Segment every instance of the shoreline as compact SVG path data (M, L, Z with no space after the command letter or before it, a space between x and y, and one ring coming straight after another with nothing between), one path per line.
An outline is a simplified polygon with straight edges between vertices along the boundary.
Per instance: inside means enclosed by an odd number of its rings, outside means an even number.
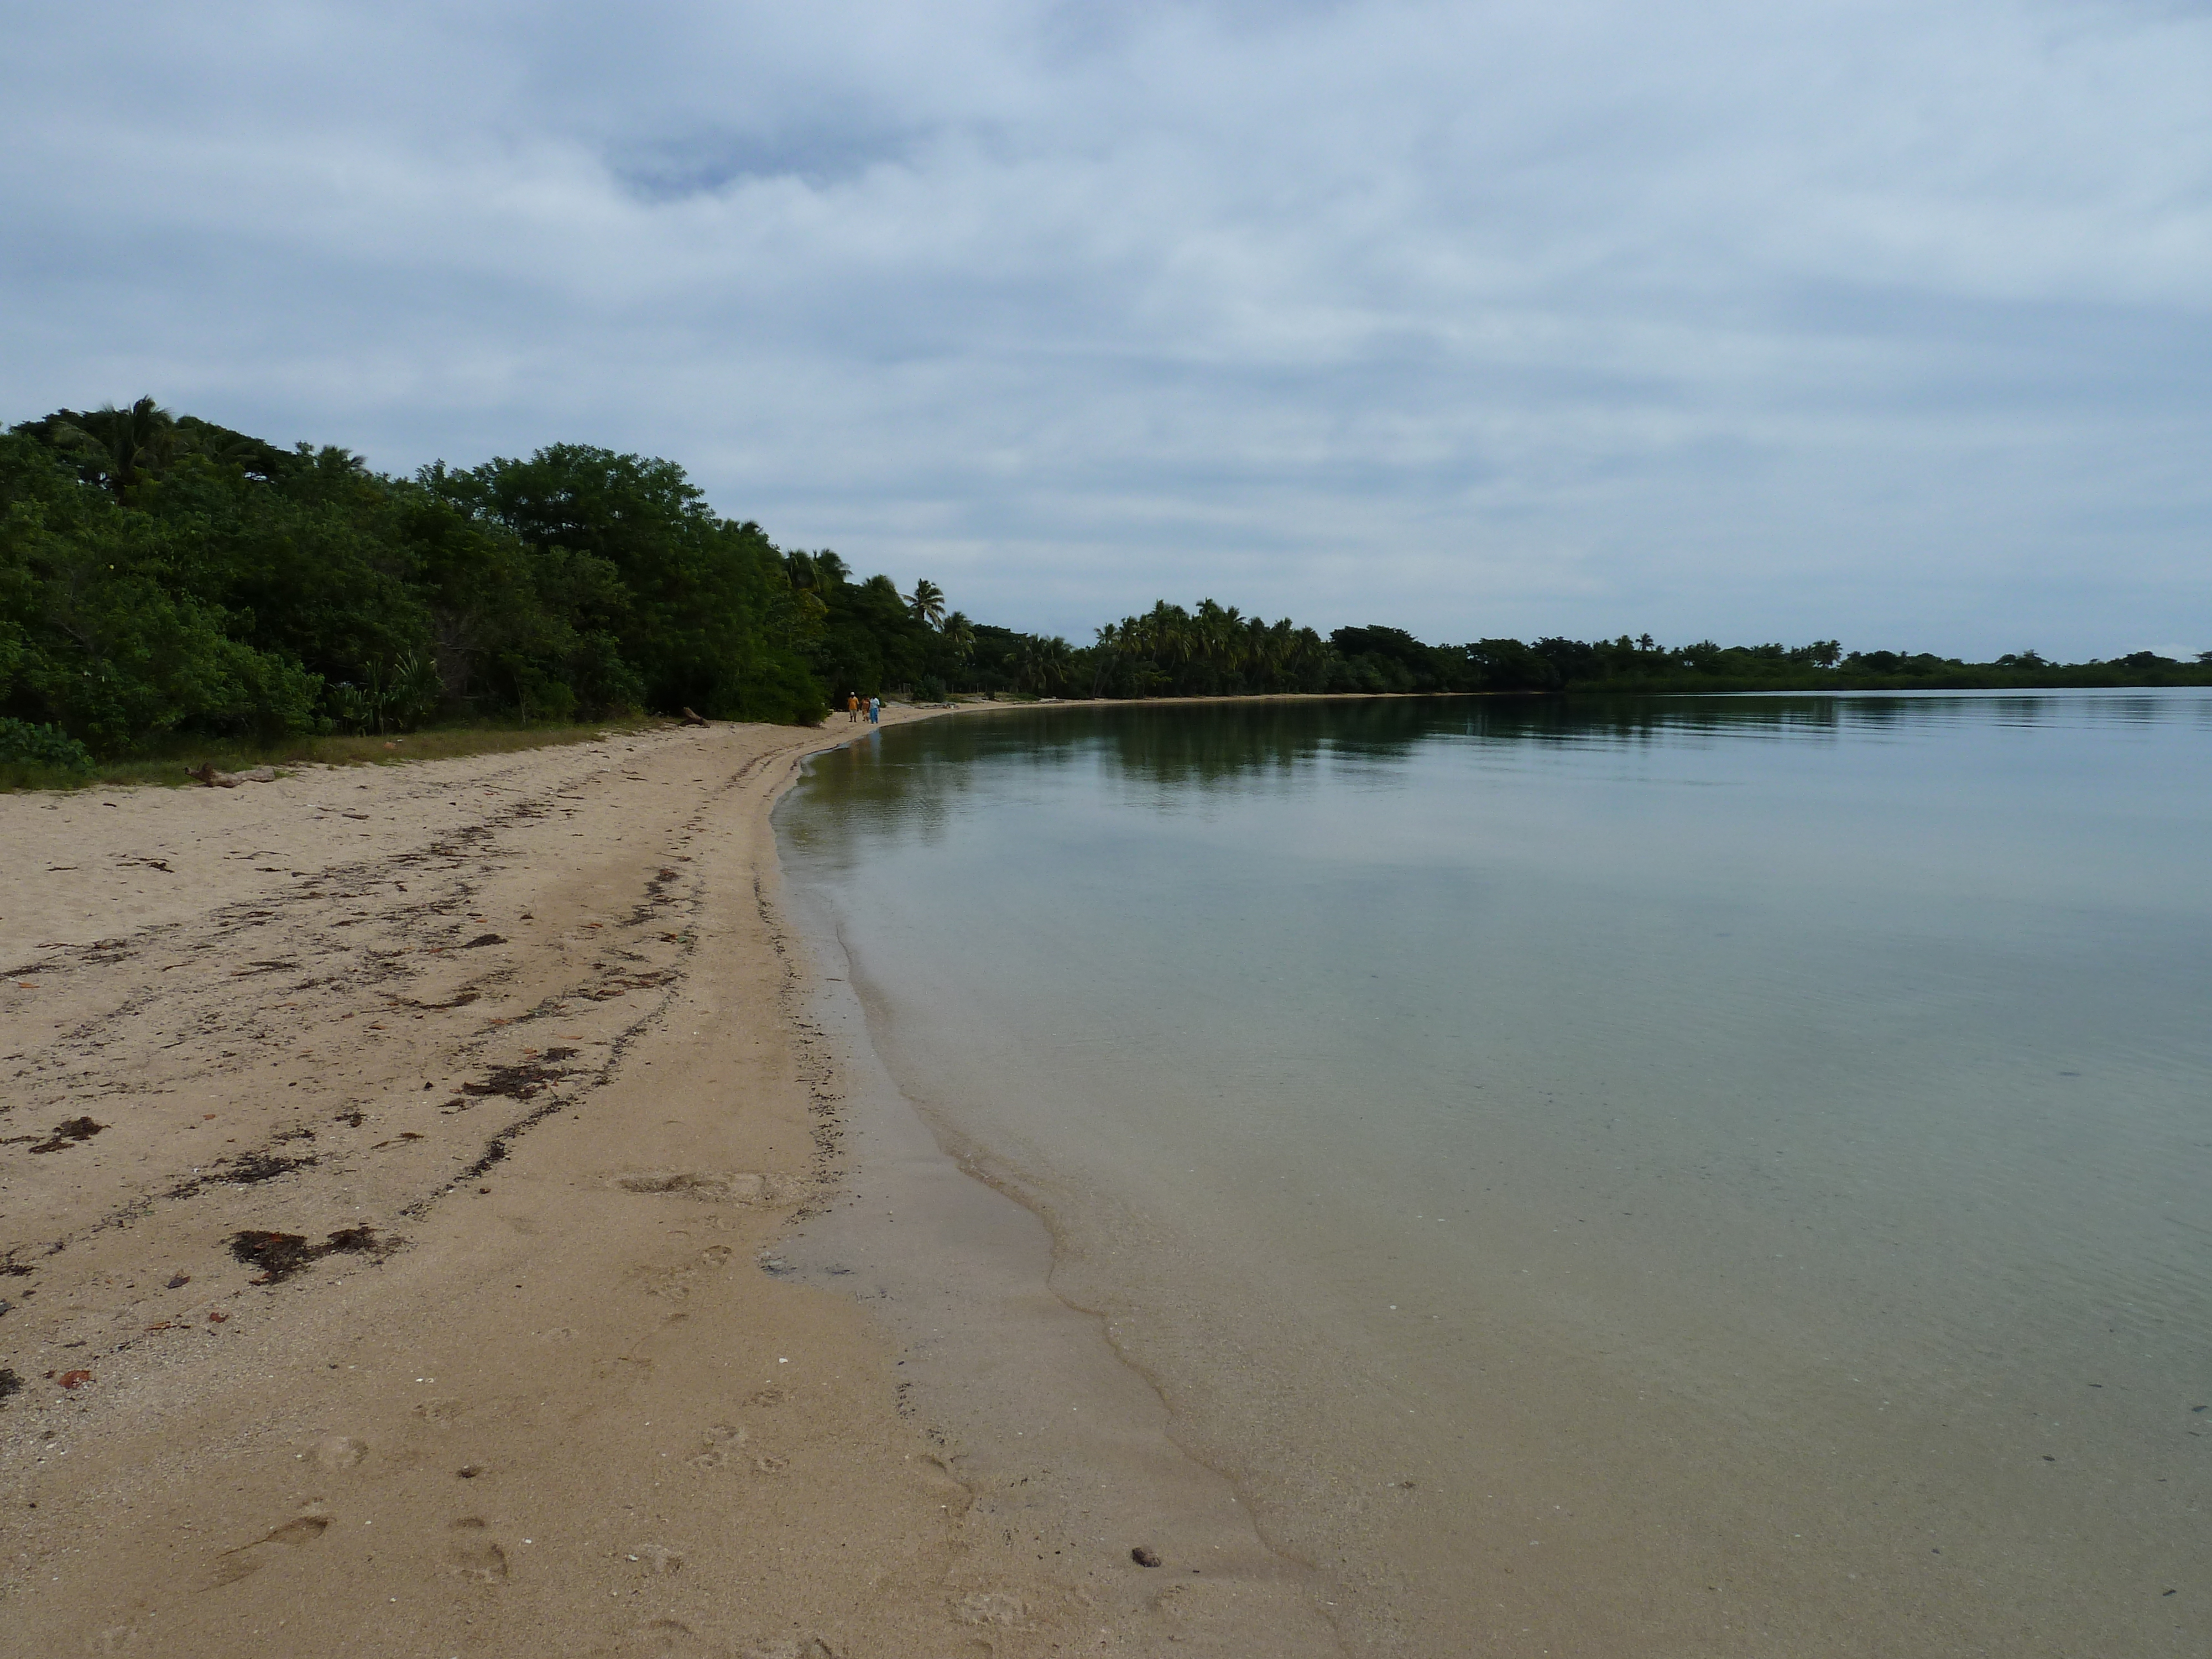
M817 729L722 726L392 768L319 769L229 792L97 788L0 801L16 867L0 884L0 1054L12 1081L0 1132L0 1359L21 1381L0 1411L0 1608L27 1651L705 1654L778 1659L913 1649L1026 1654L1069 1646L1235 1651L1227 1629L1161 1609L1158 1578L1121 1552L1114 1590L991 1541L975 1488L904 1410L893 1340L856 1299L759 1269L845 1178L840 1066L811 1017L803 949L781 921L771 809L805 757L854 740L834 720ZM887 725L952 711L887 710Z
M949 1467L973 1492L978 1543L1059 1562L1096 1612L1114 1612L1117 1628L1185 1651L1316 1657L1344 1653L1322 1572L1271 1537L1233 1474L1206 1462L1187 1445L1158 1382L1121 1348L1110 1320L1069 1296L1060 1282L1064 1243L1044 1208L1000 1177L992 1160L902 1091L882 1056L872 1029L881 1009L822 899L798 890L786 908L818 969L805 1006L825 1042L841 1054L848 1171L836 1195L799 1222L777 1248L771 1271L866 1303L873 1322L899 1346L902 1394ZM1132 1547L1146 1548L1163 1571L1128 1572Z

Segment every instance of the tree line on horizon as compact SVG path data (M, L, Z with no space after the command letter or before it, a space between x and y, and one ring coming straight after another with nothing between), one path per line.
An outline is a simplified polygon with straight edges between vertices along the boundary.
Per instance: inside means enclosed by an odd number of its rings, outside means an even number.
M1887 652L1844 653L1834 641L1800 647L1496 639L1438 646L1382 625L1317 631L1203 600L1190 611L1167 602L1100 628L1088 645L971 621L926 579L903 594L886 574L859 577L835 551L780 550L758 524L720 517L675 462L566 443L461 470L438 462L404 478L382 474L337 446L277 446L143 399L128 408L58 411L0 434L0 763L56 766L198 737L274 740L306 732L401 732L441 720L569 722L642 712L804 724L849 693L902 692L933 702L954 692L1119 698L1292 693L1540 693L2198 683L2212 678L2212 652L2190 664L2142 652L2112 662L2057 665L2027 651L1986 664Z

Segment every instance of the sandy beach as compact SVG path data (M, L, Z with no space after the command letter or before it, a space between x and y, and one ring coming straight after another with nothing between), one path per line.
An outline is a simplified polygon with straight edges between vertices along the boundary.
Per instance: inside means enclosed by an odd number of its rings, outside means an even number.
M1258 1540L1224 1483L1173 1450L1158 1402L1045 1288L1050 1245L1025 1212L975 1223L1021 1236L991 1255L1003 1331L1026 1329L1036 1363L987 1394L1059 1411L1038 1392L1079 1376L1120 1401L1108 1452L1031 1441L1039 1500L1014 1495L1032 1471L991 1440L992 1413L956 1410L963 1364L940 1344L921 1382L908 1375L894 1325L785 1272L778 1244L795 1224L857 1202L844 1116L857 1037L816 1018L808 949L781 915L769 811L803 756L854 735L841 718L817 731L726 725L471 759L307 771L239 788L0 796L9 859L1 874L0 1361L15 1378L0 1420L0 1624L20 1654L831 1656L1333 1651L1316 1590ZM1094 1510L1066 1472L1159 1470L1158 1526L1141 1534L1146 1481L1127 1477ZM1011 1204L962 1176L946 1212Z

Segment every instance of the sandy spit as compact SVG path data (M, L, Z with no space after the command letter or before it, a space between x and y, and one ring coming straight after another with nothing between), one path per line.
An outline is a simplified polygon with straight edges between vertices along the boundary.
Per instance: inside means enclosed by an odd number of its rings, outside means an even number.
M1249 1650L1231 1602L1194 1619L1167 1581L1116 1548L1039 1560L902 1394L893 1343L852 1297L762 1271L792 1224L835 1200L842 1175L840 1059L806 1016L805 954L780 918L769 810L804 755L854 735L840 719L817 731L732 725L465 760L306 772L236 789L0 796L0 1361L19 1384L0 1407L0 1626L11 1654L698 1656L719 1659Z

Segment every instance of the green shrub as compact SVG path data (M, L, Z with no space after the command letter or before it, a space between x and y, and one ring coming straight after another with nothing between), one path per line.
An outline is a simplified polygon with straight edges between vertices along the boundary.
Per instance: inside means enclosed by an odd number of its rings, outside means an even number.
M0 718L0 765L20 766L74 773L89 772L94 758L85 745L52 725L36 725L13 718Z

